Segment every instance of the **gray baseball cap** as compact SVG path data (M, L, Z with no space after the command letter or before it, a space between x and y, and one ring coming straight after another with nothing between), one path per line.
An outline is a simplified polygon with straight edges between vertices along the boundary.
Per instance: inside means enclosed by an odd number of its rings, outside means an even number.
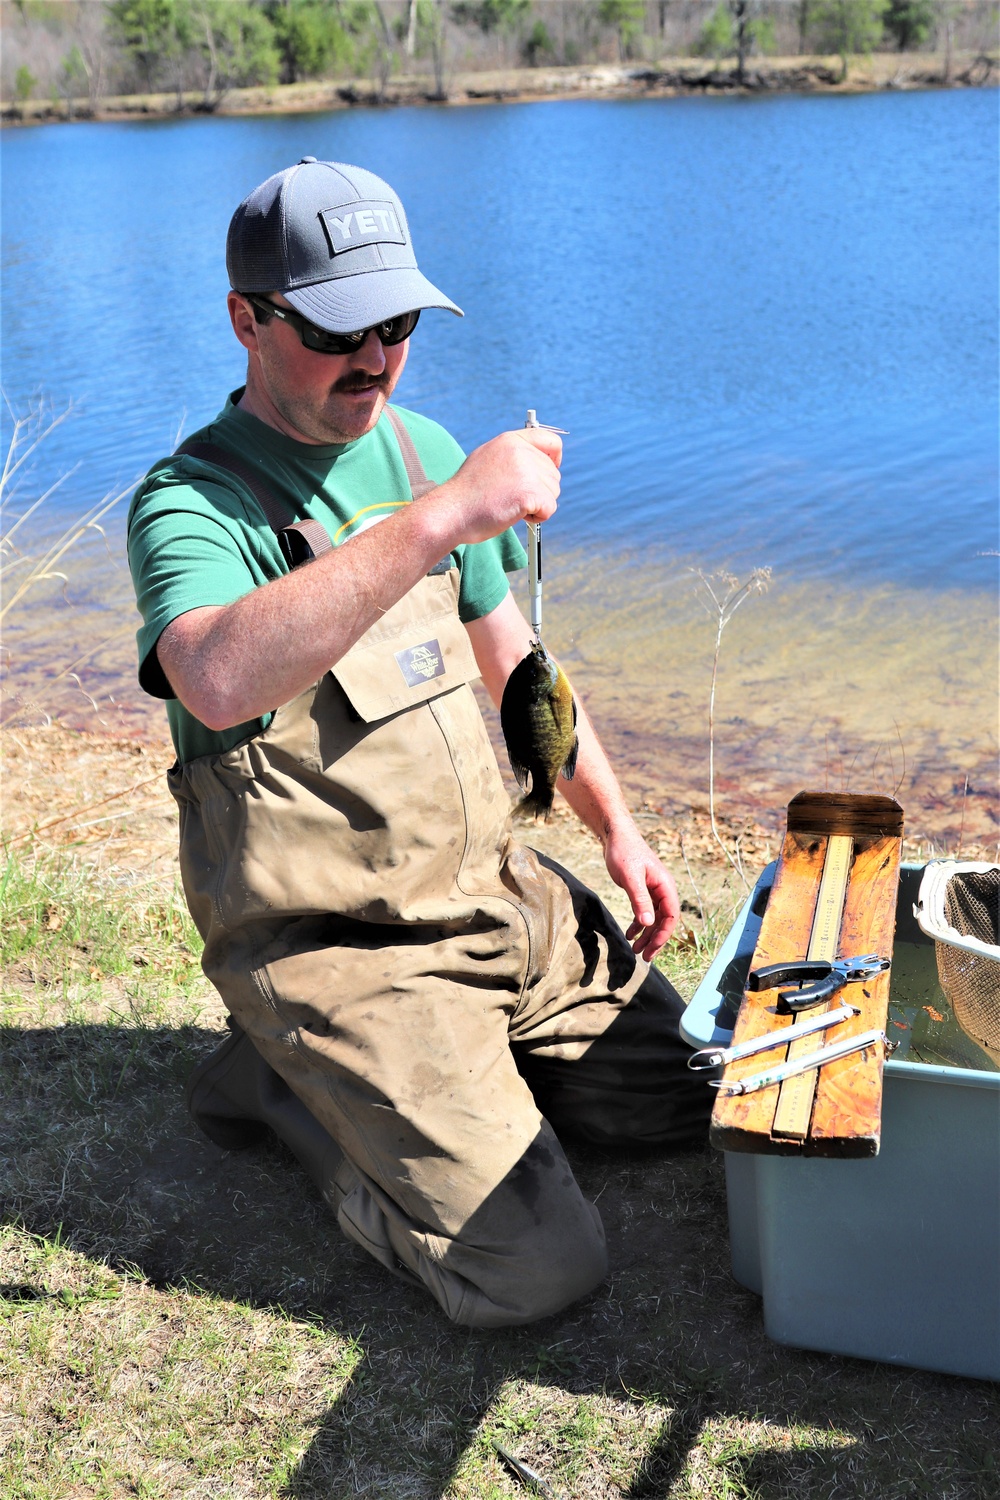
M232 289L242 292L281 292L296 311L330 332L354 332L415 309L442 308L462 316L461 310L418 271L406 218L399 198L383 180L364 169L307 156L294 166L270 177L243 200L231 220L227 241L227 268Z

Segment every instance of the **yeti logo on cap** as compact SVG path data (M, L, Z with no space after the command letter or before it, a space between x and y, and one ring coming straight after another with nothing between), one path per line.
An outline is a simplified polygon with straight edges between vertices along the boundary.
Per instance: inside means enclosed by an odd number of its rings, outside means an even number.
M407 244L407 238L401 227L394 207L388 202L375 200L321 211L319 215L333 256L344 251L376 243Z

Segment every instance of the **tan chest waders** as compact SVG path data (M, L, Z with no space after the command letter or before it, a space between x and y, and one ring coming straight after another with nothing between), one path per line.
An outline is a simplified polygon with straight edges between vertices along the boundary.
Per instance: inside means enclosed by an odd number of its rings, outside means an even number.
M581 1195L552 1127L605 1143L627 1140L687 1144L705 1135L710 1092L688 1072L677 1025L683 1003L659 974L635 959L614 920L589 890L511 837L508 799L471 685L479 671L457 609L459 572L435 569L385 614L319 682L277 711L267 729L232 750L176 766L169 781L180 810L180 861L187 901L205 942L204 969L257 1051L337 1146L344 1155L325 1191L344 1230L391 1269L420 1279L457 1322L485 1326L522 1322L552 1312L591 1289L605 1272L603 1233L596 1211ZM415 496L430 487L402 421L388 409ZM264 511L276 531L287 527L285 508L268 492ZM211 460L247 477L240 459L217 452Z

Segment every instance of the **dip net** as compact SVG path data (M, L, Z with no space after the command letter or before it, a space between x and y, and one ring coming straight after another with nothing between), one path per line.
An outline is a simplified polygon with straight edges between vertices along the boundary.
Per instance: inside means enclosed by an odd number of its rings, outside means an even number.
M922 878L915 914L922 930L934 939L940 985L958 1023L969 1037L1000 1062L1000 866L994 864L939 861L927 865Z

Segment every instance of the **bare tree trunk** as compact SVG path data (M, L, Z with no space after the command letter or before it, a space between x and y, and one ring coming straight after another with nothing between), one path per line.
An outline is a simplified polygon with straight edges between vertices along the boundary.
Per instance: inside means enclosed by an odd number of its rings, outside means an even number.
M736 24L736 39L737 61L736 77L738 83L742 85L745 80L745 65L751 39L749 35L749 0L731 0L731 6Z
M81 13L79 31L79 51L87 79L89 103L92 113L96 113L103 95L106 59L103 9L87 7Z
M447 20L443 0L433 0L435 15L433 36L431 46L435 80L435 88L437 99L446 99L448 90L447 83L446 48L447 38L446 34Z
M207 109L214 109L220 101L213 98L216 86L217 70L217 54L212 26L209 18L206 14L203 18L209 59L209 68L208 77L204 91L204 103Z
M388 81L391 76L394 57L393 38L383 7L381 0L374 0L374 8L381 26L381 46L376 48L373 76L374 89L377 100L381 103L384 98Z
M405 48L407 56L411 58L415 57L417 28L417 8L418 0L409 0Z
M798 50L800 55L806 51L806 40L810 19L810 0L799 0L798 9L798 25L799 39Z
M386 18L381 0L373 0L374 8L379 20L385 45L391 49L392 47L392 34Z

